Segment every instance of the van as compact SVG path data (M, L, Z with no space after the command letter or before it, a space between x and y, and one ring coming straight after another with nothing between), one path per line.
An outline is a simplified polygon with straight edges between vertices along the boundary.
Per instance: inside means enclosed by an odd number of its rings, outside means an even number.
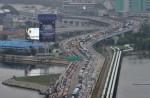
M81 84L77 84L75 88L77 88L81 89L82 87L82 85Z

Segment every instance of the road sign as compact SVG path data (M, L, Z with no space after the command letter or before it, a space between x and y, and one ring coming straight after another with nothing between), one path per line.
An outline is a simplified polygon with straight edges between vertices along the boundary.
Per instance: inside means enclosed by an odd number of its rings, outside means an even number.
M67 60L70 61L83 61L83 58L82 57L70 56L72 57L68 57Z

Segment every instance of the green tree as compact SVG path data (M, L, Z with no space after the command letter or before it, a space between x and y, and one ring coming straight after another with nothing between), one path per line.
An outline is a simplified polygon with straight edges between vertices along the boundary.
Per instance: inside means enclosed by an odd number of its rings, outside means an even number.
M7 40L8 39L8 35L4 34L2 35L1 36L1 40Z
M30 55L36 55L37 51L34 47L30 46Z
M130 43L129 42L129 40L128 39L124 37L120 37L118 41L118 45L122 45Z
M137 50L150 50L150 25L148 24L143 24L142 26L141 24L141 28L140 26L139 32L135 33L137 34L131 34L129 37L128 35L129 42L134 44L134 49Z
M53 46L56 48L60 47L59 46L58 42L57 44L56 42Z

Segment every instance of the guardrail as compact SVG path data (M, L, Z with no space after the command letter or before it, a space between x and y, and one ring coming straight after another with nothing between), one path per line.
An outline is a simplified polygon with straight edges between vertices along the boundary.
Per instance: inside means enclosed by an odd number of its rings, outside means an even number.
M122 52L117 48L117 49L116 51L113 47L112 50L113 48L114 52L111 64L109 70L106 81L104 87L103 92L101 98L113 98L114 90L116 82L118 70L119 68L119 66L121 55Z
M106 91L108 87L107 87L109 82L109 78L111 74L111 71L113 70L111 70L113 66L116 55L116 50L113 48L112 48L114 52L111 64L109 70L106 80L103 91L102 96L101 98L104 98L106 93Z
M115 73L114 78L113 85L112 83L112 88L110 94L110 98L113 98L114 90L116 82L118 70L119 68L119 64L121 56L121 53L123 52L119 51L119 56L117 64Z
M109 98L111 89L112 87L113 79L116 69L117 62L119 58L119 52L117 52L116 58L114 64L114 66L112 70L111 78L109 84L107 93L106 98Z

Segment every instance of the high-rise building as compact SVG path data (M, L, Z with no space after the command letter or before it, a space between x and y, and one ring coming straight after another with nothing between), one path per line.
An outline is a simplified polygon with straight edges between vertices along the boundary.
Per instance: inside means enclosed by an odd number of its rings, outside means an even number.
M146 7L147 5L147 11L150 11L150 0L147 0Z
M69 0L73 3L97 3L99 1L97 0Z
M148 0L130 0L129 7L131 12L143 12L147 10L147 3L146 5L147 1Z
M103 0L102 3L105 7L107 10L113 10L114 8L114 1L110 0Z
M63 2L62 8L60 10L65 13L71 15L79 15L77 16L84 15L89 15L89 16L93 15L97 15L98 13L98 8L97 3L98 5L98 0L70 0Z
M115 0L115 8L116 12L128 12L129 10L129 0Z
M120 12L124 11L124 0L115 0L115 10L116 12Z
M115 11L118 12L143 12L147 11L148 7L149 6L150 6L150 0L115 0ZM150 7L148 8L150 9Z

